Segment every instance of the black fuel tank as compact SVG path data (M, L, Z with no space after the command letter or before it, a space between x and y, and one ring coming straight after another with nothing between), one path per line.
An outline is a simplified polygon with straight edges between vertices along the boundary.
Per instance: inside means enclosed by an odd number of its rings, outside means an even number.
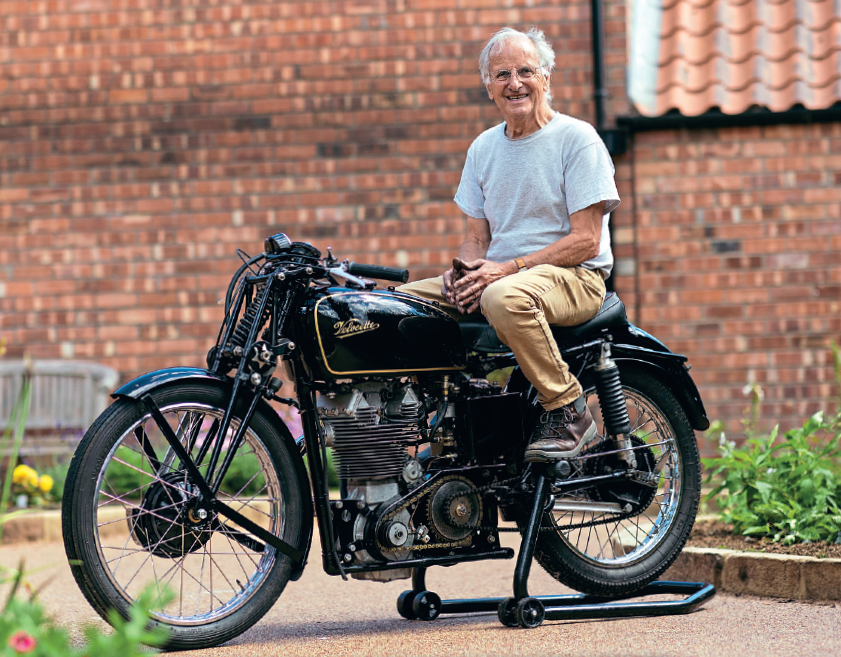
M308 303L299 332L299 341L304 340L307 344L306 352L315 356L309 362L325 379L342 378L353 375L406 375L426 371L450 371L463 369L466 364L466 352L458 322L431 303L417 297L397 292L381 290L354 290L346 288L330 288L316 291Z

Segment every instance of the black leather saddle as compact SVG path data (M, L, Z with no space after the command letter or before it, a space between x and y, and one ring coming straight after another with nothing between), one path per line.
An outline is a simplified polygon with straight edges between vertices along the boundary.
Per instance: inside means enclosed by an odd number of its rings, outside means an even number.
M579 325L568 327L552 326L551 330L556 342L561 346L571 343L584 342L587 337L604 329L609 329L615 326L623 326L628 324L625 307L623 303L615 293L611 292L607 294L602 307L595 317ZM480 313L475 313L475 319L472 315L469 321L460 322L460 326L468 351L475 351L483 353L501 353L511 351L508 347L500 341L495 331Z

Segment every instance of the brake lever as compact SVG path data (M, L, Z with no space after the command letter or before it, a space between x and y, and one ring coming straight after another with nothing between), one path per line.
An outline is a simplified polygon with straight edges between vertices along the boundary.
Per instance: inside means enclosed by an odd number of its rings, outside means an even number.
M349 273L345 268L345 263L343 262L340 266L327 269L329 275L342 277L346 282L350 282L364 289L368 290L376 288L376 282L372 280L358 277Z

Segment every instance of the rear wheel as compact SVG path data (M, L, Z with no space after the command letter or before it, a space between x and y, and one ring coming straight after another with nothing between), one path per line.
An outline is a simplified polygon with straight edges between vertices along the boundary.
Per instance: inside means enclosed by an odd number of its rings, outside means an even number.
M198 489L174 454L145 407L135 400L120 399L107 409L87 432L74 457L67 478L62 510L65 547L75 578L86 598L104 619L112 608L127 618L129 608L145 589L152 588L158 609L152 612L152 625L165 627L169 634L168 649L191 649L216 645L243 633L267 612L283 590L292 572L292 561L247 531L200 504ZM261 410L255 415L218 494L217 498L291 545L301 548L303 503L295 463L277 426ZM186 383L154 391L152 395L168 423L194 458L216 433L228 402L228 394L218 386ZM239 422L236 418L225 439L221 463ZM161 607L167 588L176 596ZM199 468L207 480L208 455Z
M638 470L649 476L648 485L628 480L595 486L568 493L556 493L554 509L543 516L534 557L556 579L581 592L601 596L616 596L634 592L660 576L675 560L689 536L699 506L701 473L696 439L686 415L673 394L650 373L634 369L622 369L620 375L630 418ZM610 440L604 440L604 429L595 389L585 391L589 406L599 428L599 436L572 463L577 477L608 474L626 466L613 455L598 455L614 449ZM524 530L528 514L524 509L519 515L518 524Z

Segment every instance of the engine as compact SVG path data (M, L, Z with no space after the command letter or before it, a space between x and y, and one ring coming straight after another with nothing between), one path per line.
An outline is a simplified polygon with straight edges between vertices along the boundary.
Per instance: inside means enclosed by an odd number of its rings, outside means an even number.
M352 511L344 508L342 515L346 518L350 536L346 542L352 545L362 545L371 541L370 532L377 518L376 510L391 501L397 499L410 487L420 480L423 473L418 461L408 456L407 445L417 445L420 439L421 422L425 415L424 405L411 384L397 383L366 382L321 395L317 406L327 445L332 447L337 475L348 483L345 500L354 500L358 506ZM378 550L381 555L391 561L409 557L415 536L410 529L409 511L403 511L390 521L387 535L382 539L390 549ZM409 568L369 573L354 573L355 578L385 581L411 576ZM353 551L356 562L377 561L368 550L361 548Z
M408 460L406 444L416 444L419 438L420 422L424 415L424 408L411 384L396 383L391 386L377 382L358 384L350 390L320 395L318 402L318 412L325 431L327 445L332 446L338 476L351 484L395 480L402 475Z
M471 546L478 537L492 547L495 539L481 529L486 512L481 489L492 478L491 470L505 466L460 468L448 474L439 464L461 459L461 463L476 463L476 449L486 459L501 456L522 433L519 412L520 396L503 393L483 379L454 382L446 375L439 380L428 381L423 389L416 383L401 381L342 384L319 396L317 408L326 444L332 447L336 472L346 487L340 501L331 502L337 550L346 565L379 563L409 559L426 550L449 550ZM354 578L382 581L411 577L411 568L352 572ZM423 459L426 466L411 456L407 447L429 443L431 460ZM427 422L427 414L436 409L435 421ZM433 477L425 476L430 466Z

